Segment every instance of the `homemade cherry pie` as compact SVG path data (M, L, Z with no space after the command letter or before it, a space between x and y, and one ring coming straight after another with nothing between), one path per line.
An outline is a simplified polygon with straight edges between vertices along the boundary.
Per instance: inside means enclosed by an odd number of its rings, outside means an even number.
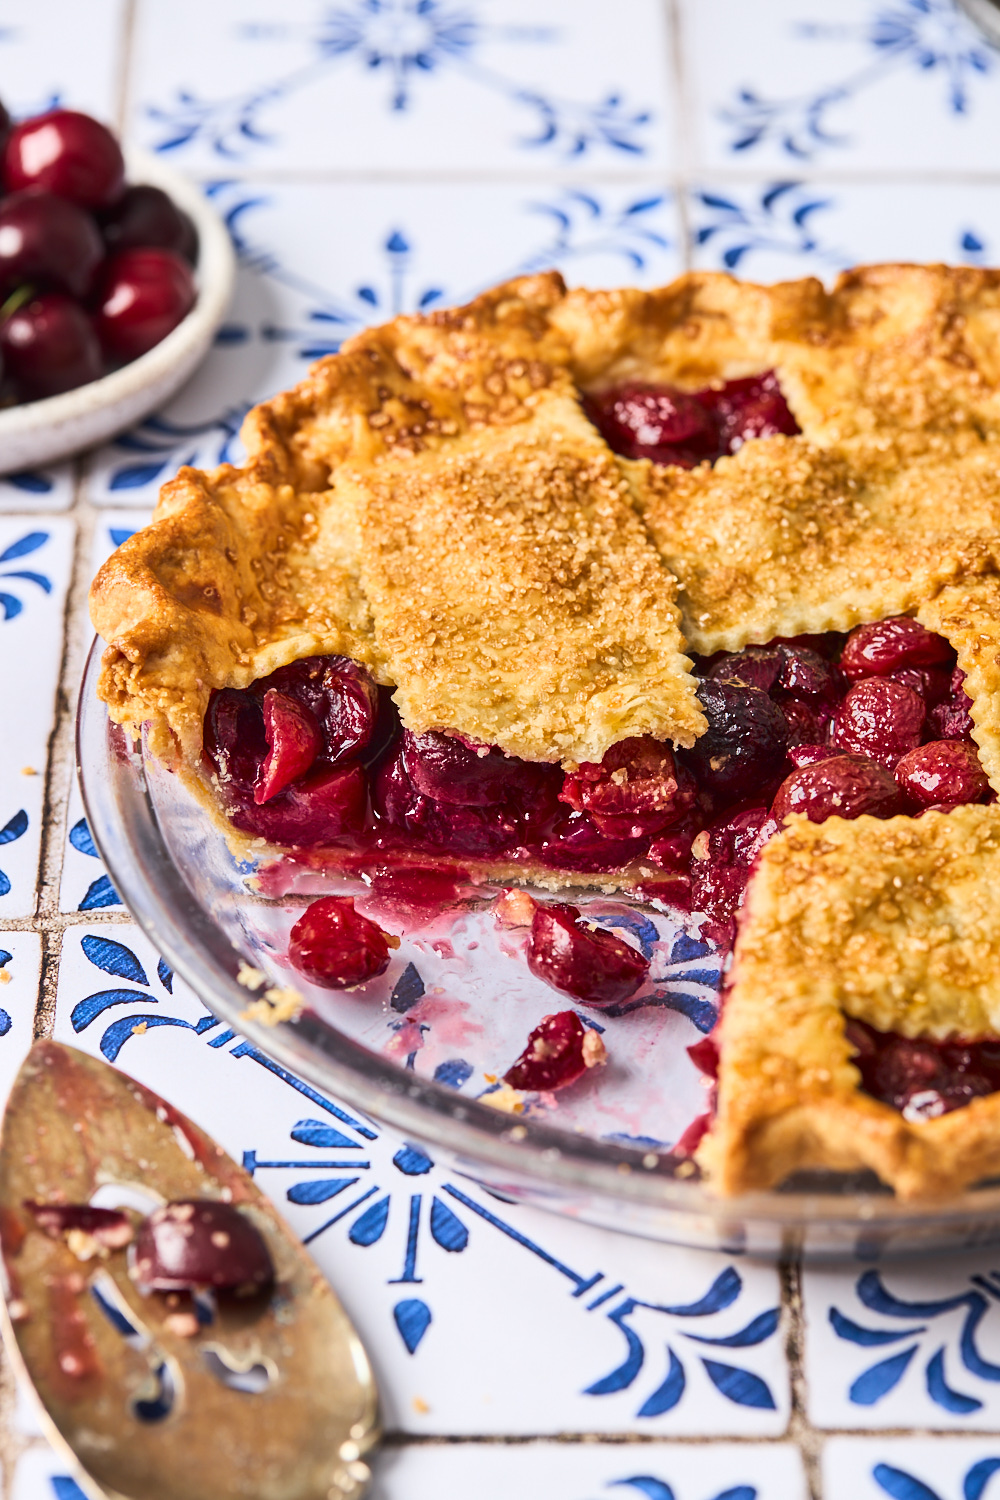
M715 1106L681 1141L723 1193L777 1184L798 1168L873 1169L903 1196L939 1198L1000 1169L1000 925L992 893L1000 871L1000 381L1000 271L878 265L845 273L831 293L814 279L765 287L694 273L659 291L567 291L556 273L507 282L463 308L399 319L352 339L297 386L248 414L245 466L182 472L163 489L154 520L108 561L92 587L93 622L107 643L100 691L111 712L206 799L239 849L281 848L299 864L495 883L625 890L701 915L703 934L733 953L721 1023L691 1054L714 1084ZM583 922L574 906L514 899L533 971L586 1006L634 994L649 965L632 946ZM342 903L334 925L353 946L345 959L315 906L296 941L323 984L381 971L388 953ZM508 1076L571 1083L592 1064L571 1011L548 1017Z

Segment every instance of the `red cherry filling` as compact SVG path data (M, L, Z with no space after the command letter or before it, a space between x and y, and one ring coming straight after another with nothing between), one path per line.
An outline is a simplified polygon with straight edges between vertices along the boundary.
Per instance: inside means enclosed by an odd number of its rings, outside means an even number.
M870 759L826 752L821 760L800 766L788 776L778 789L771 810L778 828L790 813L803 813L813 822L821 822L832 815L851 819L867 814L880 818L892 817L905 808L899 785L891 773ZM808 747L819 751L823 747Z
M677 769L670 748L648 736L624 739L608 750L600 764L582 763L577 771L565 777L558 799L577 811L587 813L599 832L612 838L633 839L658 832L679 820L695 802L696 787L693 777L682 768Z
M856 1051L852 1061L860 1071L863 1091L901 1111L908 1120L932 1119L1000 1089L1000 1040L966 1041L961 1040L937 1041L925 1038L912 1039L890 1032L880 1032L863 1022L851 1019L846 1023L846 1036Z
M607 931L586 923L578 908L567 904L538 905L533 917L526 950L528 968L540 979L587 1005L597 1007L619 1003L631 997L641 986L649 972L649 961L622 939Z
M302 776L311 768L322 747L322 735L314 715L295 700L271 687L265 694L262 705L265 737L269 750L258 772L254 789L254 801L258 804L266 802Z
M552 1091L573 1084L590 1069L606 1061L606 1049L599 1034L586 1026L573 1011L564 1011L545 1017L529 1035L525 1049L504 1075L504 1081L513 1088L524 1091Z
M274 1282L274 1267L265 1241L251 1220L231 1204L207 1199L175 1200L154 1212L137 1231L130 1271L137 1284L145 1291L190 1291L206 1288L246 1295L262 1292Z
M943 638L929 631L917 621L907 617L895 617L879 622L858 626L850 633L840 659L840 669L852 682L863 678L888 676L904 668L918 668L953 665L955 657L954 650Z
M735 933L735 917L748 882L753 862L760 850L779 828L767 807L756 807L739 812L716 823L699 835L692 847L692 902L695 909L706 914L706 936L721 946L729 946Z
M354 987L384 972L390 961L390 947L398 945L398 940L390 939L377 924L355 911L353 897L325 897L313 902L292 928L288 950L291 963L304 977L323 988L338 989Z
M794 435L800 430L785 401L773 371L760 376L728 382L719 389L707 388L689 394L666 385L633 382L582 397L585 411L613 451L629 459L651 459L654 463L688 468L736 452L746 440L783 434Z
M940 740L917 747L902 758L895 767L895 779L913 804L929 807L940 804L956 805L980 801L988 792L988 781L979 762L976 746L968 742L956 740Z
M891 771L903 756L920 744L924 729L925 707L923 700L913 689L891 679L867 678L857 682L851 687L834 715L832 731L833 742L845 751L871 759Z
M125 1247L133 1238L132 1226L125 1214L118 1210L103 1209L86 1204L42 1204L28 1200L24 1205L32 1214L40 1228L53 1239L75 1230L87 1235L108 1249Z

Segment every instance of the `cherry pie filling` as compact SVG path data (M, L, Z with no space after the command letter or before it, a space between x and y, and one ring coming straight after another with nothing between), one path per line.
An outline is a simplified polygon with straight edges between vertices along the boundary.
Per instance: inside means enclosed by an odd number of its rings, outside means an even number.
M970 704L952 646L911 618L899 617L857 627L848 634L802 635L694 660L708 729L690 750L676 750L647 736L621 740L597 763L571 768L525 761L456 734L410 732L402 726L389 689L377 686L364 667L343 656L314 656L281 668L244 689L213 692L203 730L206 766L232 825L310 860L335 847L342 862L420 871L420 861L440 862L490 861L598 876L626 871L639 892L706 915L702 932L724 952L733 946L737 916L755 857L790 812L820 823L829 816L886 818L994 799L971 737ZM583 400L586 412L616 453L689 468L734 452L748 439L799 432L772 372L692 394L635 382ZM909 1040L853 1020L847 1026L865 1091L915 1119L932 1117L1000 1088L1000 1042ZM573 906L549 904L533 913L527 959L534 972L585 1005L635 992L649 966L624 941L599 952ZM307 969L363 979L388 961L371 934L354 931L344 911L326 934L313 904ZM690 1049L697 1066L712 1077L718 1064L713 1040ZM708 1120L699 1116L678 1147L693 1149ZM582 1073L577 1038L569 1047L573 1079ZM338 953L349 931L351 955L341 961Z

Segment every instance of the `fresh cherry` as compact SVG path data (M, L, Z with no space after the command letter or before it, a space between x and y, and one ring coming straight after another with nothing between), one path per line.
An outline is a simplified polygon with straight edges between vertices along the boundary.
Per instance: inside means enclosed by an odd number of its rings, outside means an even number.
M988 791L989 783L980 763L975 745L962 740L940 740L924 744L911 751L897 763L894 778L913 803L927 807L942 804L959 805L979 801Z
M229 1203L206 1199L175 1200L154 1211L139 1228L135 1240L130 1272L141 1290L166 1292L208 1289L240 1295L256 1295L272 1285L276 1273L264 1238L248 1216Z
M89 318L80 305L64 294L52 292L35 297L9 314L0 325L0 350L7 373L12 376L24 398L32 400L60 394L98 378L102 371L100 347Z
M649 972L649 961L622 939L603 929L586 924L578 908L568 904L552 903L538 906L533 917L526 952L528 966L532 973L553 987L573 996L584 1004L597 1007L620 1003L631 997L641 986Z
M834 752L832 756L801 766L790 774L777 790L771 810L772 816L779 825L792 813L803 813L813 822L822 822L832 815L851 820L865 814L885 819L903 811L903 801L899 787L891 772L873 760Z
M107 207L121 196L125 179L125 164L119 145L110 131L88 115L65 109L56 109L28 119L13 127L7 137L3 152L3 181L8 193L30 187L39 187L86 208Z
M352 988L384 972L390 962L390 944L381 928L355 910L353 897L325 897L313 902L292 928L288 950L291 963L303 976L316 985L329 989Z
M900 616L857 627L848 636L839 663L841 671L853 682L863 678L887 676L904 668L917 668L953 665L955 651L944 638L930 631L911 618Z
M268 801L310 770L322 748L322 734L314 715L295 700L272 688L265 693L262 708L268 754L261 764L254 787L254 801L258 804Z
M181 211L164 191L149 184L137 184L127 188L117 203L100 215L100 228L108 254L127 249L151 246L173 251L190 263L194 263L197 251L197 241L194 227L189 217Z
M97 291L96 325L101 344L110 359L124 362L140 357L162 341L184 318L194 304L196 293L192 272L186 261L172 251L156 248L125 249L110 258L102 270Z
M573 1011L565 1011L544 1017L540 1023L529 1035L525 1049L504 1075L504 1081L513 1088L524 1091L551 1091L568 1086L586 1074L589 1069L606 1061L606 1049L599 1033L586 1026Z
M90 214L77 205L38 189L14 193L0 201L0 287L6 291L24 283L64 291L78 298L86 296L103 255L103 248L96 224Z
M912 689L889 678L871 677L855 682L833 716L832 741L845 751L874 760L891 771L900 759L920 743L924 731L925 707L922 698Z

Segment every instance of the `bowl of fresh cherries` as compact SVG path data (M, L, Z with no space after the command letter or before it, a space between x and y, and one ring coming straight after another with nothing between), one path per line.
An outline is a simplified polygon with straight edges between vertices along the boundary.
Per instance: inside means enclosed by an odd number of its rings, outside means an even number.
M202 360L223 317L232 291L236 263L226 226L198 188L152 156L122 148L110 130L87 114L60 108L14 123L0 104L0 474L53 461L100 442L138 420L174 393Z

